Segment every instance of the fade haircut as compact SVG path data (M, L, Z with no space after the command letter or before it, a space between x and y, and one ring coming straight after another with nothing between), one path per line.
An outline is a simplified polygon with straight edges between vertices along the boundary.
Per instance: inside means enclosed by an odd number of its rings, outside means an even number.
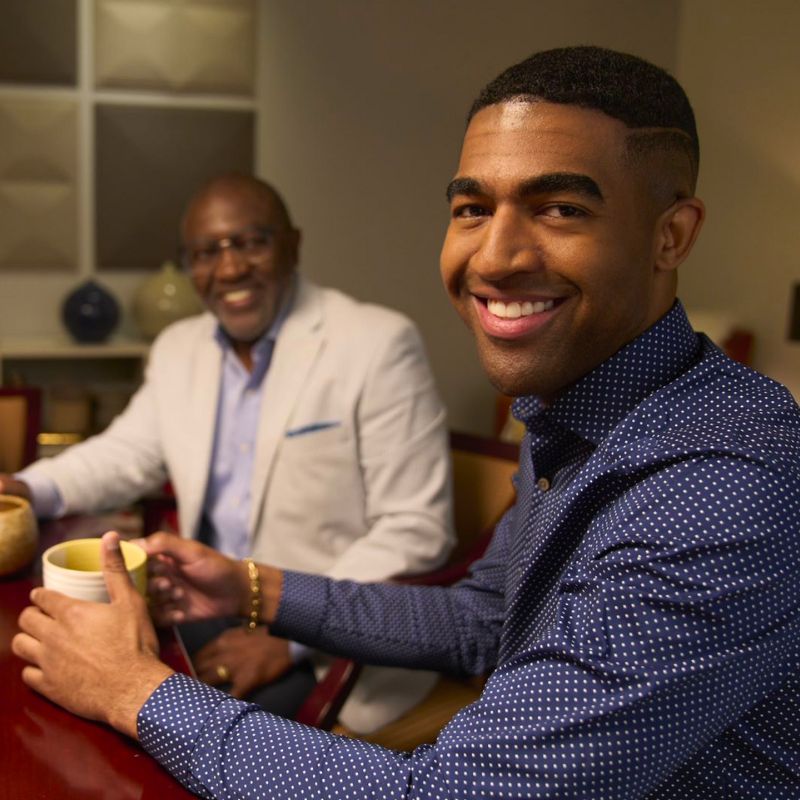
M468 123L482 108L500 103L517 101L526 102L544 101L596 110L624 123L633 133L628 139L628 153L633 160L653 154L688 160L691 187L694 191L699 165L699 143L694 114L686 94L678 82L666 71L638 57L594 46L576 46L542 51L507 69L488 84L473 103L468 116Z

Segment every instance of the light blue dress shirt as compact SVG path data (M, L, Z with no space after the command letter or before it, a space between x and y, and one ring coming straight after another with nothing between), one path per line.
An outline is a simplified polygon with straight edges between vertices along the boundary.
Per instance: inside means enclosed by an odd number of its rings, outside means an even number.
M215 434L207 486L203 507L203 527L201 539L230 557L239 559L250 555L250 536L248 524L251 508L251 477L265 377L270 365L276 339L285 315L276 319L268 331L252 346L251 353L253 368L249 373L236 354L228 337L221 328L217 328L216 339L223 352L222 371L215 426Z

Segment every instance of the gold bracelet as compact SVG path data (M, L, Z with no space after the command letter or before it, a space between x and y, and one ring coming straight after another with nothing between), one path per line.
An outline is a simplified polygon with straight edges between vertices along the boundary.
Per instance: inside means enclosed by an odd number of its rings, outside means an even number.
M245 558L243 560L247 566L250 589L250 606L249 617L245 626L247 631L251 632L255 632L259 624L259 614L261 606L261 583L258 569L252 558Z

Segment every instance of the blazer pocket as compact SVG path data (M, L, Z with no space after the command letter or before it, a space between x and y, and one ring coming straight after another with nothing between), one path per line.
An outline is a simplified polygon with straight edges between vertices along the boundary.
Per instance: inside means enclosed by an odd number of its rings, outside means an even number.
M287 429L280 450L279 458L300 459L322 454L333 454L340 450L346 452L350 442L349 429L338 421L322 421Z
M322 431L341 426L341 422L332 420L330 421L321 421L308 424L285 431L285 437L291 437L306 436L312 434L316 434Z

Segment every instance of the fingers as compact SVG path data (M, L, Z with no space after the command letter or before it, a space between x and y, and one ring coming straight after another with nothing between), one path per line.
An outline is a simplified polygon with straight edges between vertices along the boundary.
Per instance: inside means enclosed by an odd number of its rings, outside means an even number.
M237 681L235 675L228 692L233 698L241 700L245 698L255 687L251 685L249 681Z
M206 551L215 552L199 542L182 538L176 535L163 532L158 532L144 539L135 540L137 544L143 548L150 556L168 556L179 564L190 563L205 554Z
M11 645L12 652L20 658L38 667L41 663L42 649L41 641L26 632L16 634L12 640Z
M62 614L64 610L78 601L52 589L47 589L43 587L37 587L30 592L30 600L45 614L52 618L56 618ZM28 609L25 609L20 616L21 621Z
M18 496L30 500L31 496L30 490L27 484L23 481L14 478L10 475L6 474L0 474L0 494L6 494Z
M44 687L44 675L42 670L38 666L26 665L21 672L23 682L29 687L41 694L45 694Z
M198 679L211 686L220 686L229 683L232 676L230 668L222 662L216 663L207 662L201 663L194 659L193 663Z
M226 648L220 646L219 639L214 639L201 648L192 659L195 671L199 679L213 686L217 686L230 683L235 672L236 655Z
M119 534L115 531L109 531L101 537L101 559L104 577L109 596L112 602L125 598L136 591L125 564L120 545Z
M185 597L185 590L180 586L174 584L169 578L156 576L150 578L148 582L147 594L151 616L159 626L175 624L185 620L185 612L182 607L182 603Z

